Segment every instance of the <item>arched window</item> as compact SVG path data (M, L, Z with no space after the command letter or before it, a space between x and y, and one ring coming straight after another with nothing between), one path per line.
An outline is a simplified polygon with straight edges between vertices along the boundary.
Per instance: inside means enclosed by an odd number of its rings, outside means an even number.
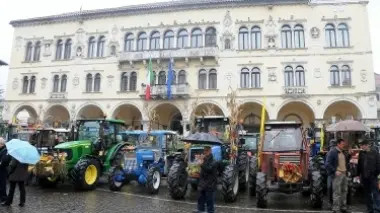
M281 36L282 44L282 48L292 48L292 31L290 26L288 25L284 25L281 30Z
M28 76L24 76L23 79L23 84L22 93L27 94L25 93L29 93L28 92L29 81Z
M254 26L253 28L252 26L251 33L251 48L254 49L261 49L261 31L260 27L256 26Z
M26 46L25 61L29 61L28 62L32 60L33 45L32 42L28 42Z
M60 38L57 42L56 49L56 60L61 60L63 55L62 56L64 47L63 45L63 42Z
M295 41L294 47L297 48L305 48L305 44L304 29L302 25L298 24L296 26L295 24L294 31L294 43Z
M338 66L334 65L332 67L331 65L330 72L330 82L331 86L339 86L340 84L340 79L339 70Z
M249 88L249 73L250 75L249 69L245 68L244 67L241 71L241 75L240 73L241 77L240 76L241 80L240 78L241 81L241 88Z
M294 77L293 68L290 66L286 66L288 67L285 67L284 75L285 81L285 87L290 87L294 86Z
M158 85L165 85L166 83L166 72L164 71L160 71L158 77Z
M167 31L166 31L164 35L164 43L163 48L166 49L173 49L174 47L174 32L171 30Z
M101 84L101 76L98 72L95 76L94 85L94 92L100 92Z
M145 32L141 32L138 37L137 44L137 51L140 51L147 50L147 34Z
M302 66L298 66L296 67L295 76L295 86L305 86L305 74L304 67Z
M89 39L88 50L88 58L92 58L96 57L96 41L94 37L90 37Z
M100 36L98 40L97 47L97 57L104 57L105 40L105 37L104 36Z
M61 80L61 92L66 92L67 82L67 75L62 75Z
M125 38L124 51L128 52L133 51L134 43L134 37L132 33L127 33L129 34L126 34Z
M59 75L54 75L53 82L53 92L58 92L59 86Z
M351 71L349 66L347 65L343 65L341 71L342 85L345 86L350 86L351 84Z
M71 57L72 45L72 41L71 39L67 39L65 45L64 55L64 59L70 59Z
M127 72L123 72L121 75L121 78L120 91L123 91L124 92L128 90L128 74Z
M209 73L209 87L207 88L212 89L217 89L217 71L215 69L211 69Z
M157 31L156 31L152 33L150 39L150 49L153 50L159 50L160 48L160 33Z
M36 78L35 76L32 76L30 80L30 84L29 93L35 93Z
M33 56L33 61L38 61L40 60L41 46L41 42L39 41L38 40L35 44Z
M343 23L342 23L338 25L338 46L341 47L348 47L350 46L349 31L347 24Z
M132 72L130 76L130 91L136 91L137 89L137 74L136 72Z
M184 70L180 70L182 71L179 71L178 76L178 84L186 84L186 72Z
M261 73L259 68L256 67L252 69L251 78L252 89L253 88L260 88L261 86Z
M336 47L337 45L336 39L336 35L335 26L332 24L327 24L325 27L325 35L326 45L329 47Z
M189 36L187 30L183 29L179 31L177 38L177 48L184 48L188 47L188 41L189 43L188 38Z
M239 30L239 49L241 50L245 50L249 49L248 29L249 28L243 27L242 26Z
M260 124L261 118L256 115L252 113L248 115L244 118L244 124L249 125L251 125Z
M196 28L192 31L191 36L191 47L194 48L198 48L203 46L202 32L200 28Z
M201 89L207 89L207 71L203 69L199 71L198 80L198 88Z
M88 73L90 74L87 74L86 79L86 92L92 92L93 77L92 74Z
M210 27L206 29L205 38L205 46L208 47L215 47L217 46L216 39L217 35L216 30L214 27Z

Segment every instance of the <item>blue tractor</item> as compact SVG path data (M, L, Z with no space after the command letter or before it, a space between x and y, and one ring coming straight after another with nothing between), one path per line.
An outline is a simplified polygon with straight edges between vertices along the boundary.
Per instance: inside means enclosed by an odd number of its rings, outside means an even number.
M145 185L150 193L154 194L158 193L161 182L161 177L166 175L176 155L182 154L181 145L179 142L177 133L172 131L160 130L156 130L149 133L146 131L127 131L123 137L129 142L135 143L137 146L124 148L124 158L119 165L114 166L110 169L108 181L110 190L115 191L120 191L124 185L129 183L131 181L136 181L141 185Z

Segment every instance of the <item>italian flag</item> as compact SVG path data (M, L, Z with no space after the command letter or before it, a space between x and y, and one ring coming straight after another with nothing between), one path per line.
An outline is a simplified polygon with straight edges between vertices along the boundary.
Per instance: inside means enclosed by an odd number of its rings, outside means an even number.
M146 82L146 86L145 97L146 100L150 100L151 96L151 84L153 80L153 78L152 63L151 58L149 59L148 70Z

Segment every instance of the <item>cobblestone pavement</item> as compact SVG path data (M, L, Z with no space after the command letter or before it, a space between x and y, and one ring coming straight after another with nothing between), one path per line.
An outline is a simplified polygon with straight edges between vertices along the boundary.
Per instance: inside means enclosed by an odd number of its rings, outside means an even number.
M157 213L191 213L196 206L196 192L189 190L185 200L175 201L170 198L167 188L166 183L163 184L158 195L150 196L143 187L140 187L133 183L131 185L125 186L121 192L110 192L106 183L102 182L97 190L86 192L75 192L70 185L61 185L55 189L41 189L35 186L31 186L27 187L27 203L25 207L21 208L16 205L18 202L18 197L15 198L13 207L0 207L0 212L4 212L17 213L21 212L26 213L53 213L57 212L66 213ZM308 200L297 194L292 195L270 194L269 208L264 210L255 208L255 199L250 197L247 193L242 194L236 203L226 204L218 192L217 199L217 213L248 213L265 212L269 213L280 212L302 213L323 212L330 212L326 203L321 211L316 211L308 207ZM355 212L364 212L363 200L355 197L353 206L351 206L351 210Z

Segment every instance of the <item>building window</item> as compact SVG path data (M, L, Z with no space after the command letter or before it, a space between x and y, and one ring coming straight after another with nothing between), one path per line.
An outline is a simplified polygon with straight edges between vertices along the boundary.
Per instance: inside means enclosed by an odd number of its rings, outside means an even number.
M212 89L217 89L217 71L215 69L211 69L209 73L209 85L208 85L209 87L207 88Z
M129 90L132 91L136 91L137 89L137 74L136 72L132 72L130 76L130 86Z
M253 28L252 26L251 33L251 43L252 49L261 49L261 31L260 27L256 26L254 26Z
M296 67L295 76L295 86L297 86L301 87L305 86L305 74L304 67L302 66L298 66Z
M252 88L260 88L261 86L261 78L260 69L256 67L252 69L251 76L251 80Z
M350 86L351 84L351 71L349 66L347 65L343 65L341 71L342 86Z
M180 70L182 71L179 71L178 76L178 84L186 84L186 72L184 70Z
M98 40L97 47L97 57L104 57L105 40L105 37L104 36L100 36Z
M379 101L380 100L380 96L377 92L376 97L377 101Z
M28 61L32 61L33 46L32 42L28 42L26 48L25 61L30 62Z
M132 33L128 33L127 35L126 33L124 44L124 51L128 52L133 51L134 42L134 38Z
M249 80L250 72L248 68L243 68L241 71L241 88L249 88Z
M335 47L337 46L336 39L336 35L335 26L332 24L327 24L325 27L325 35L326 45L329 47Z
M65 45L64 55L64 59L70 59L71 57L72 45L72 41L71 39L67 39Z
M56 49L56 60L61 60L62 58L62 57L64 46L63 42L60 38L57 42Z
M140 51L147 50L147 34L145 32L141 32L138 37L137 44L137 51Z
M198 80L198 88L201 89L207 89L207 71L203 69L199 71Z
M249 47L248 28L244 27L241 27L239 30L239 49L241 50L245 50L249 49Z
M177 38L177 48L184 48L188 47L188 36L189 38L187 30L183 29L179 31Z
M208 47L215 47L217 46L216 39L217 35L216 30L214 27L210 27L208 28L207 29L205 35L205 46Z
M256 67L251 70L250 70L247 68L243 68L241 71L241 88L260 88L261 86L261 76L260 69Z
M151 34L150 43L150 49L153 50L159 50L160 48L160 33L157 31L156 31Z
M170 30L166 32L165 31L164 38L164 43L163 48L166 49L173 49L174 47L174 32Z
M194 48L198 48L203 46L202 32L201 29L197 28L193 30L191 34L191 47Z
M100 92L101 84L101 76L98 72L95 76L94 83L94 92Z
M28 93L28 91L29 81L28 76L24 76L23 79L23 84L22 93L24 94Z
M32 76L30 80L29 94L30 93L35 93L36 78L35 76Z
M62 75L61 80L61 92L66 92L67 82L67 75Z
M340 79L339 70L338 66L333 65L332 67L331 65L330 72L330 85L333 86L339 86L340 84Z
M59 75L54 75L53 82L53 92L57 93L59 88Z
M343 23L340 23L338 26L338 38L337 36L338 46L341 47L348 47L350 46L349 31L347 24Z
M38 40L35 44L33 56L33 61L38 61L40 60L41 46L41 42L39 41Z
M127 72L123 72L121 75L121 78L120 91L124 92L128 90L128 76Z
M90 37L89 39L88 46L88 58L92 58L96 57L96 41L94 37Z
M92 74L88 73L90 74L87 74L86 79L86 92L92 92L93 77Z
M166 83L166 72L164 71L160 71L158 77L158 85L165 85Z
M284 25L281 30L281 36L282 44L282 48L292 48L292 31L290 26L288 25Z
M157 82L157 75L155 71L153 71L153 79L151 83L151 85L155 85Z
M293 87L294 85L294 77L293 68L290 66L286 66L288 67L285 67L284 75L285 83L285 87Z
M305 44L304 29L302 25L298 24L296 26L295 24L294 31L294 47L297 48L305 48Z

